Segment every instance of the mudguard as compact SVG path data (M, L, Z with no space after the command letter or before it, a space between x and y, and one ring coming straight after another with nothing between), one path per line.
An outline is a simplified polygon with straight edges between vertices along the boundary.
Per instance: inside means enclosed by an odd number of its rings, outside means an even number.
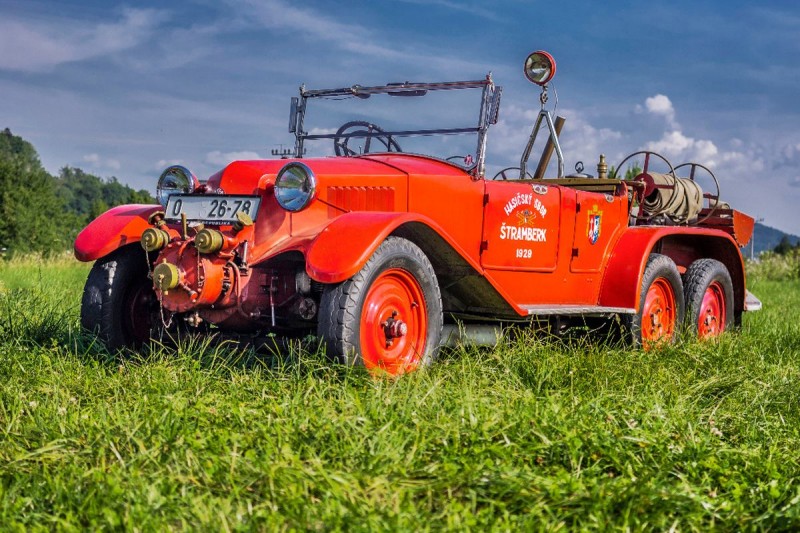
M135 242L139 242L142 233L149 227L148 218L152 213L162 209L160 205L135 204L114 207L95 219L80 232L76 239L74 246L74 253L77 259L85 262L92 261L104 256L125 245Z
M673 258L682 274L691 261L700 257L710 257L720 260L729 270L734 287L734 307L742 310L744 303L744 271L743 262L736 243L728 234L718 230L701 228L647 227L634 227L628 229L620 238L614 247L603 277L599 301L600 306L639 309L641 282L650 252L662 253ZM657 245L666 239L673 241L658 250ZM702 242L703 254L693 254L691 250L697 250Z
M322 283L339 283L352 277L363 267L383 240L399 227L410 222L418 222L426 225L436 232L468 262L479 271L483 269L463 252L443 231L437 224L428 218L414 213L394 212L353 212L342 215L331 222L315 239L309 246L306 253L306 270L311 278Z

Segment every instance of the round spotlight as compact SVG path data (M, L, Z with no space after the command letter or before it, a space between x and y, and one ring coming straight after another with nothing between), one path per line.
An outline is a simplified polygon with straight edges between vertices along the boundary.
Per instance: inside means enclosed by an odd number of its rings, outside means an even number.
M552 79L556 72L556 63L552 55L544 51L537 51L530 54L527 58L524 65L524 73L528 80L538 85L544 86Z

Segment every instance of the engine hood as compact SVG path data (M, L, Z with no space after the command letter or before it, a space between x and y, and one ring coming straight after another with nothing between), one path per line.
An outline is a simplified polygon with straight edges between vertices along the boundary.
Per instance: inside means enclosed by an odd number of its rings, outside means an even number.
M398 165L375 158L359 157L329 157L321 158L235 161L209 178L207 184L208 189L212 191L221 189L228 194L253 194L273 186L276 177L281 168L293 161L300 161L306 165L319 177L351 177L355 178L371 176L376 177L404 177L408 174Z

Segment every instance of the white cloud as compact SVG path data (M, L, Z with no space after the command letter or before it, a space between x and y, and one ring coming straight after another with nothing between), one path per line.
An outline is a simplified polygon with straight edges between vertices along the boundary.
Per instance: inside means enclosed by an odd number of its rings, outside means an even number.
M715 144L709 140L698 140L686 136L680 131L665 132L660 140L647 143L645 149L659 153L671 160L680 161L678 164L688 161L695 161L708 166L712 166L716 164L715 157L718 155L719 151Z
M216 150L206 154L205 161L208 164L218 166L225 166L234 161L243 160L249 160L262 159L264 158L254 151L243 151L223 152Z
M125 9L120 19L114 22L92 24L81 20L64 17L35 22L7 17L0 19L0 69L35 72L47 70L57 65L106 55L132 48L147 40L155 29L166 17L162 11L147 9Z
M565 174L572 173L572 165L581 159L586 169L593 169L601 153L606 155L607 159L620 156L617 146L622 138L621 132L607 128L598 128L583 119L577 111L563 108L558 114L565 117L566 121L559 140L565 160ZM538 110L521 108L510 104L501 114L503 118L489 131L489 146L487 154L487 163L498 170L502 166L517 166L525 148L538 115ZM535 168L544 145L549 135L546 124L542 123L528 165ZM555 175L555 163L556 159L555 154L551 160L551 168L546 175L551 177Z
M158 171L162 171L168 167L174 165L186 165L183 161L178 159L170 160L161 159L155 164L153 168Z
M98 153L91 153L83 156L82 160L97 169L103 169L120 170L121 168L121 164L117 159L101 157Z
M457 1L449 0L400 0L405 3L423 5L421 6L437 5L455 11L459 11L471 14L483 18L495 21L501 20L496 11L482 7L481 5L465 2L462 0Z
M388 35L376 31L369 26L340 22L329 15L330 10L315 10L282 0L228 0L231 8L242 15L246 23L254 24L266 29L289 34L299 47L309 48L320 43L309 43L306 39L326 43L322 53L338 49L357 56L366 57L396 64L401 62L416 65L426 65L427 70L438 72L446 77L452 72L469 72L478 67L484 70L484 66L474 60L464 60L463 56L453 57L444 54L441 48L425 50L419 41L408 44L404 42L391 47L381 43L391 42Z
M675 111L672 102L666 95L661 94L657 94L654 96L646 98L644 108L640 105L636 106L635 110L640 113L646 110L649 113L654 115L663 117L671 128L678 130L679 126L675 120Z

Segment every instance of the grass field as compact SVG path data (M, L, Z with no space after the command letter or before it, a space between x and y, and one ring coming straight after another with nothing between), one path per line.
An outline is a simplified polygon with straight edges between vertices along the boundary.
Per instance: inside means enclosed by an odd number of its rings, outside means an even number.
M88 268L66 258L45 261L19 260L0 264L0 530L107 529L153 530L195 528L212 530L375 529L423 530L436 529L557 530L623 528L634 530L783 530L800 528L800 340L800 281L761 274L749 286L764 302L764 311L746 316L742 330L713 343L685 342L650 353L619 347L525 338L488 350L461 349L447 354L429 370L395 380L372 379L361 371L330 365L320 353L293 353L278 361L202 342L120 363L77 331L80 294Z

